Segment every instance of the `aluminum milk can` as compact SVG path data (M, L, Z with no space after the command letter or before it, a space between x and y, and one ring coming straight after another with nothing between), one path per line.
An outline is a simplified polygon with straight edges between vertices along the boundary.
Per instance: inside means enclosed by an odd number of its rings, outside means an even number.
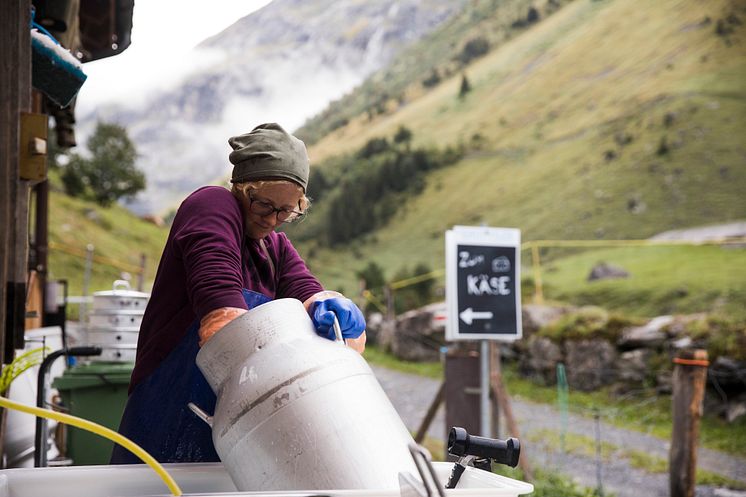
M364 359L356 352L341 344L317 336L310 318L301 302L294 299L280 299L259 306L226 325L203 346L196 361L218 398L212 422L213 441L217 452L239 491L362 489L398 488L398 472L417 472L407 447L412 438Z

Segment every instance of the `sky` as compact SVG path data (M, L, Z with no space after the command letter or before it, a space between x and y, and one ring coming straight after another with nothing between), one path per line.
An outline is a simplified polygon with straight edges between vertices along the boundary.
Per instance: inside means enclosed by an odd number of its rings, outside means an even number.
M121 99L128 95L130 99L153 89L166 87L179 79L188 72L195 69L200 61L189 60L188 53L197 44L207 38L218 33L241 18L269 3L271 0L137 0L134 7L131 45L119 55L84 64L83 69L88 78L80 91L77 104L80 111L84 112L100 104ZM110 88L117 88L115 93Z

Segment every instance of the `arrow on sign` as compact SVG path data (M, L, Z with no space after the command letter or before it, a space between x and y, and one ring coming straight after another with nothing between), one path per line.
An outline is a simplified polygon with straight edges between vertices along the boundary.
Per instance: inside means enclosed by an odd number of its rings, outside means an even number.
M468 308L461 312L459 316L467 325L471 325L474 320L481 319L492 319L493 313L488 311L482 312L475 312L472 308Z

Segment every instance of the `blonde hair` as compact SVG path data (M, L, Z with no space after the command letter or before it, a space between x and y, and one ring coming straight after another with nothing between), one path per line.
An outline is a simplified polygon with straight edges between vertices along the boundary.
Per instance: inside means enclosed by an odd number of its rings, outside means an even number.
M232 193L237 196L241 195L248 199L251 192L260 192L264 187L279 184L291 184L297 187L298 191L302 195L299 201L299 209L304 213L310 206L311 200L306 196L302 187L291 181L283 180L256 180L258 181L253 181L233 183L231 189Z

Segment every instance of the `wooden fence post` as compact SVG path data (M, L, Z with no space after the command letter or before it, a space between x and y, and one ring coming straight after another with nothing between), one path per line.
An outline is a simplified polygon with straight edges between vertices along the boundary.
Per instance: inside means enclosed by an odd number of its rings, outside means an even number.
M141 292L144 290L145 273L147 257L145 253L141 253L140 258L138 277L137 284L137 290Z
M520 439L521 436L518 425L513 414L511 402L509 394L502 381L500 350L500 346L493 342L491 345L491 351L493 367L491 371L491 387L496 398L505 417L509 435ZM519 460L519 465L523 472L524 478L528 481L533 481L534 476L527 457L525 445L521 444L521 454Z
M414 438L416 443L421 444L423 441L439 407L444 402L446 382L444 380L441 384L433 400L426 413Z
M672 405L673 413L673 424L669 466L670 480L670 497L693 497L696 483L696 468L698 439L707 372L708 360L707 350L682 350L674 360Z

